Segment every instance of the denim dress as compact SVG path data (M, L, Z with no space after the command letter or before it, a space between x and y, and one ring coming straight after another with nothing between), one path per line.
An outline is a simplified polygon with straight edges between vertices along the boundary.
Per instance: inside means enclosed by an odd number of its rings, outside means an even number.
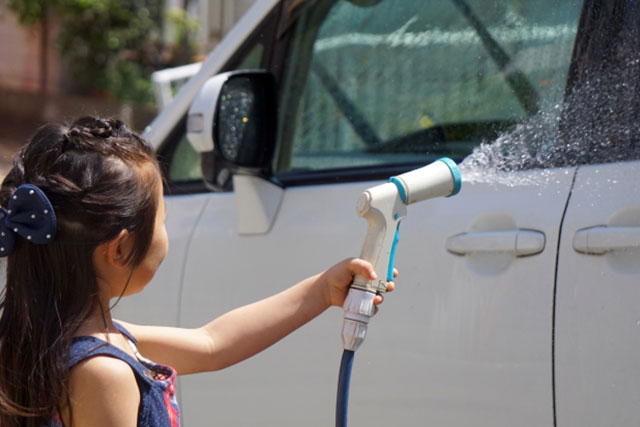
M127 339L137 358L98 338L87 336L77 337L73 339L70 353L69 368L82 361L92 357L103 355L119 359L127 363L133 371L140 391L140 401L137 424L138 427L179 427L179 411L175 394L175 385L176 371L171 367L154 363L141 356L137 351L135 338L121 325L116 324L117 328ZM44 427L63 427L59 416L54 416L44 424Z

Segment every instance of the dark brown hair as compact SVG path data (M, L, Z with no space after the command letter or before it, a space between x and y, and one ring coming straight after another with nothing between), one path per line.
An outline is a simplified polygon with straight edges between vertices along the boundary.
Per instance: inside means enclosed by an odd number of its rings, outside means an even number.
M6 286L0 301L0 422L1 427L22 426L38 426L58 411L63 397L68 395L68 354L73 336L79 326L99 307L98 286L92 259L96 246L115 238L124 228L133 234L135 243L126 260L134 269L146 255L152 238L157 205L155 189L160 182L160 172L151 147L139 136L117 120L82 117L70 125L52 124L42 126L35 135L14 157L14 165L0 187L0 205L6 209L9 198L18 185L28 183L38 186L50 200L57 217L57 228L55 240L47 245L35 245L17 237L14 252L6 258Z

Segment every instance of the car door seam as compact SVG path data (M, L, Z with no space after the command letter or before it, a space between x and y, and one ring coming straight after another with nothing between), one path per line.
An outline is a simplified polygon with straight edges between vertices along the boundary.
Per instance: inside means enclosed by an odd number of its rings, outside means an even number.
M552 378L551 380L552 390L553 427L557 427L556 386L555 353L555 337L556 315L556 306L559 258L562 233L564 222L575 184L578 171L581 167L578 165L575 169L570 186L567 198L560 221L558 235L556 252L552 307L552 320L551 343L551 368Z
M203 215L209 203L210 203L211 197L207 197L206 200L197 216L189 235L184 253L184 261L181 267L179 288L178 299L178 306L176 324L178 326L180 326L182 307L184 287L184 283L186 274L186 268L189 257L189 253L191 249L192 241L193 237Z
M200 210L194 223L194 225L190 231L184 252L184 260L182 263L180 275L179 286L176 325L179 328L181 318L185 277L186 275L186 268L193 237L203 215L212 197L207 197ZM178 403L182 401L182 391L183 387L179 386L176 391ZM179 384L180 386L180 378L178 378Z

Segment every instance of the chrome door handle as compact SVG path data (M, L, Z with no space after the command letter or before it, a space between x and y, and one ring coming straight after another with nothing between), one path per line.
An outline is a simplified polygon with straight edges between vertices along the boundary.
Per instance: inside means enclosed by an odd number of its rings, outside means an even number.
M640 248L640 227L623 227L601 225L579 229L575 234L573 240L573 247L577 252L587 254L600 255L610 251L628 249Z
M446 243L446 247L449 252L459 255L464 255L478 253L503 253L512 254L516 256L523 256L534 255L542 252L545 246L545 237L544 233L536 230L520 229L514 230L473 232L463 233L449 237Z

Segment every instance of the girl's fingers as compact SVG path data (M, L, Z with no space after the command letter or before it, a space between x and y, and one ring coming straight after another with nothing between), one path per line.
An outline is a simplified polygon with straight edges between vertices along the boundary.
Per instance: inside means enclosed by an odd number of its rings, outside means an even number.
M374 314L376 314L377 313L379 309L378 305L379 305L383 302L384 298L382 294L378 294L374 297L374 301L375 309ZM388 281L387 284L387 292L392 292L395 288L395 283L392 281ZM398 272L394 268L394 277L398 277Z
M348 260L348 268L350 272L354 275L358 274L362 276L366 277L371 280L376 280L377 276L371 263L362 259L358 258L353 258ZM393 270L393 276L394 278L398 277L398 271L395 267ZM392 281L387 283L393 283Z
M374 304L377 305L381 304L383 302L384 298L382 294L377 294L374 298ZM387 292L390 292L394 290L395 289L395 285L394 282L387 282Z
M364 260L358 258L350 259L349 266L349 271L354 275L358 274L371 280L375 280L377 277L372 265L368 262Z

